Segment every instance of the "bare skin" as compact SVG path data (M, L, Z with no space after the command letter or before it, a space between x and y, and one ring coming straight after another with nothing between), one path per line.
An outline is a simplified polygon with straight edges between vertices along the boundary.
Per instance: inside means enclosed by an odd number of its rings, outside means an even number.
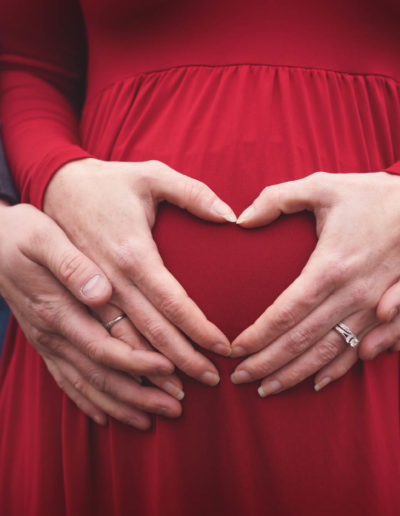
M0 291L12 310L28 339L40 354L60 388L74 401L81 410L99 424L106 424L108 415L144 431L151 425L149 414L153 413L175 418L181 414L182 384L173 372L174 365L158 352L134 349L123 341L112 337L94 317L90 315L84 304L93 307L105 304L112 294L111 285L102 270L73 246L61 229L48 217L31 206L22 204L10 208L5 201L0 201ZM159 385L171 395L159 388L142 386L134 379L142 376L157 375Z
M232 210L224 203L204 184L177 172L162 163L154 161L138 163L104 162L93 159L85 159L69 163L60 169L50 183L45 196L44 209L66 232L72 241L89 257L96 263L100 264L113 286L113 293L109 304L97 312L105 321L120 313L125 313L129 316L115 326L119 338L136 348L150 349L150 345L171 360L173 364L188 375L209 386L218 385L219 375L215 365L192 346L191 340L204 348L226 356L230 355L230 343L222 332L208 320L177 281L164 266L151 233L154 224L159 203L165 200L189 211L199 217L218 223L237 220ZM130 366L128 361L120 366L124 371Z
M366 336L359 348L359 357L370 360L380 352L395 344L399 337L398 320L388 324L380 324L391 320L398 302L400 269L400 183L398 177L385 173L353 174L332 174L319 172L300 180L267 187L237 221L244 229L270 224L281 215L309 210L315 214L317 226L318 244L301 274L253 324L238 336L232 344L232 357L251 355L238 365L232 376L232 382L240 384L262 379L258 392L262 397L280 392L317 373L315 380L317 390L345 374L358 359L358 352L346 344L341 336L331 329L341 320L362 338Z

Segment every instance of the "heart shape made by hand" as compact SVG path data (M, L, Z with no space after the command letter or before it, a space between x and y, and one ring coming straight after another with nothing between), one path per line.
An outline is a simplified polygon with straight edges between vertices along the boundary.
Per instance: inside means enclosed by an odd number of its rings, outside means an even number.
M178 280L210 320L216 324L227 336L231 341L255 320L299 274L307 261L316 244L315 221L309 213L303 213L281 217L271 225L256 229L246 230L235 224L226 223L222 225L205 222L171 205L162 205L160 209L154 229L154 237L166 266Z

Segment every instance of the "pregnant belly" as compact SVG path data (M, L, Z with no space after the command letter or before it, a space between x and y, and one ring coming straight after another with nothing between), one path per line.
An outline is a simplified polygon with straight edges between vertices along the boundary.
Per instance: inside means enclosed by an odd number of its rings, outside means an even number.
M202 221L179 209L169 205L165 205L161 208L154 232L154 236L165 264L211 321L218 325L231 340L256 319L300 273L315 245L316 241L313 216L305 213L282 217L270 226L251 230L244 230L233 224L215 224Z

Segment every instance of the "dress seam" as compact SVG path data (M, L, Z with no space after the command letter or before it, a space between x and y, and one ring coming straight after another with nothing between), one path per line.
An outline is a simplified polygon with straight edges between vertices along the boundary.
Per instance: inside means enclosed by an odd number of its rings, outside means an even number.
M96 94L85 102L84 109L97 99L108 90L116 85L124 82L130 79L139 79L151 75L160 75L171 71L183 69L210 68L210 69L244 67L254 67L280 69L300 70L331 73L337 75L368 78L366 77L374 77L394 82L396 86L400 86L400 81L390 76L385 74L361 72L353 72L341 71L329 68L293 65L279 65L264 63L250 63L209 64L192 64L172 65L168 67L138 73L130 74L122 78L113 81L99 90Z

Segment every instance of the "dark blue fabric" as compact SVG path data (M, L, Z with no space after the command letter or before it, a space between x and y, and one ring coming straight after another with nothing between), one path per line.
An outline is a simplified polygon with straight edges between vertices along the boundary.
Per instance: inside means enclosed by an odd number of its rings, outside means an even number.
M12 179L9 172L1 141L0 139L0 198L4 198L13 204L18 201L18 196Z
M7 305L4 300L0 296L0 354L3 346L3 342L6 331L10 313Z

